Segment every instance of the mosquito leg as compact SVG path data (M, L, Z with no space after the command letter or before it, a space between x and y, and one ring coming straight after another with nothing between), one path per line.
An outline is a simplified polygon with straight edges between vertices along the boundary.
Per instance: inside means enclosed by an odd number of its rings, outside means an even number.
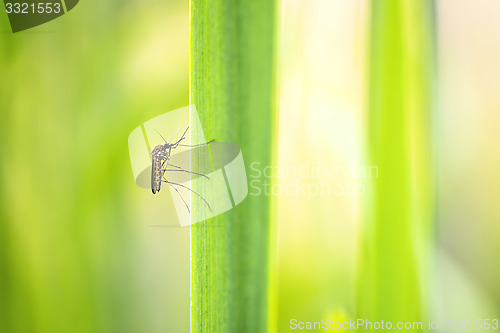
M183 169L180 167L172 164L168 164L168 166L171 166L179 169Z
M168 184L180 186L187 189L192 192L194 193L198 196L205 202L208 207L211 212L212 210L209 204L206 200L205 198L195 191L188 187L184 185L176 183L171 182L166 180L161 180L164 182Z
M215 141L216 140L211 140L211 141L200 144L192 145L188 145L178 144L178 146L187 147L188 147L192 148L201 146L210 144L211 143Z
M165 159L162 164L161 168L163 169L165 166L165 168L169 165L168 161L169 163L169 159Z
M179 140L173 144L172 145L174 148L178 146L181 141L185 139L185 136L189 128L189 126L188 126L183 134Z
M164 169L163 172L172 171L177 171L184 172L197 175L205 177L206 179L210 179L209 177L203 174L199 173L186 170L182 169Z
M189 207L182 196L179 191L175 186L171 184L172 188L176 191L181 199L185 205L188 211L189 214L190 212L190 211Z

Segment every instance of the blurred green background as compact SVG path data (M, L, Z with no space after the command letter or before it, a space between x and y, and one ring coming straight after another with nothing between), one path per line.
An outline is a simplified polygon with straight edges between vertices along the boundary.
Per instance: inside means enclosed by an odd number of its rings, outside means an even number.
M188 3L184 1L83 1L68 14L36 28L15 34L10 31L6 13L0 12L0 332L187 332L189 328L189 230L151 227L157 215L148 204L151 193L135 185L129 161L127 139L131 131L143 122L163 113L188 104Z
M338 169L378 167L378 177L356 177L348 173L325 179L315 176L297 178L292 175L280 177L278 181L283 187L292 184L342 186L359 183L366 191L364 195L278 196L278 326L280 332L290 331L290 318L302 321L320 321L324 318L339 321L371 315L372 320L404 320L408 318L461 319L498 318L500 314L500 265L496 259L500 250L500 211L497 202L500 187L498 143L500 139L499 123L500 45L494 41L500 37L500 4L496 1L441 0L431 1L283 1L281 16L279 68L280 76L280 138L279 167L330 165ZM405 279L400 276L415 268ZM406 218L400 213L407 209Z

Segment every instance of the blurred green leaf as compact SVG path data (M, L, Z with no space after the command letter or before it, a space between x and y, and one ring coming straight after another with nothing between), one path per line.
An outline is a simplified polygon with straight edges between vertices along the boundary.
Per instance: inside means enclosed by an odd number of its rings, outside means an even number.
M426 300L422 296L427 287L427 268L433 236L433 187L430 119L433 89L434 27L433 21L434 1L398 0L394 1L372 1L371 28L371 40L369 49L368 134L368 156L370 165L376 165L380 171L380 176L372 185L365 208L366 221L360 258L358 301L358 318L389 321L420 321L426 310Z

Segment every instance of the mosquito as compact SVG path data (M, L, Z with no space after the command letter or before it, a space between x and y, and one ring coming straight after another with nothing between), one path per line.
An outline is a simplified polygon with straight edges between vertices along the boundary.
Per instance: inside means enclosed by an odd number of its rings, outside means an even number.
M160 133L157 132L164 141L166 143L158 145L153 149L152 154L151 185L152 193L155 194L160 191L162 182L169 184L178 194L190 213L189 207L179 191L177 187L185 188L195 194L202 199L211 211L212 211L210 206L206 199L198 193L187 186L177 183L171 182L166 179L165 173L170 171L175 172L184 172L205 177L206 179L210 179L209 177L203 174L184 169L178 166L169 163L171 155L172 149L175 149L180 146L183 147L189 147L191 148L209 144L215 140L206 143L195 145L185 145L180 143L185 140L185 136L190 127L187 127L180 139L172 144L171 142L174 136L167 142ZM168 169L168 167L172 167L175 169Z

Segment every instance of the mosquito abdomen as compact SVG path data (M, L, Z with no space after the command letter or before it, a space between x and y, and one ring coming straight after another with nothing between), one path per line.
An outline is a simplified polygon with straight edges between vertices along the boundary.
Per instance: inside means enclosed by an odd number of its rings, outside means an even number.
M160 191L161 187L162 171L162 159L161 155L162 151L162 145L157 145L152 152L152 158L151 181L151 185L152 193L155 194Z

